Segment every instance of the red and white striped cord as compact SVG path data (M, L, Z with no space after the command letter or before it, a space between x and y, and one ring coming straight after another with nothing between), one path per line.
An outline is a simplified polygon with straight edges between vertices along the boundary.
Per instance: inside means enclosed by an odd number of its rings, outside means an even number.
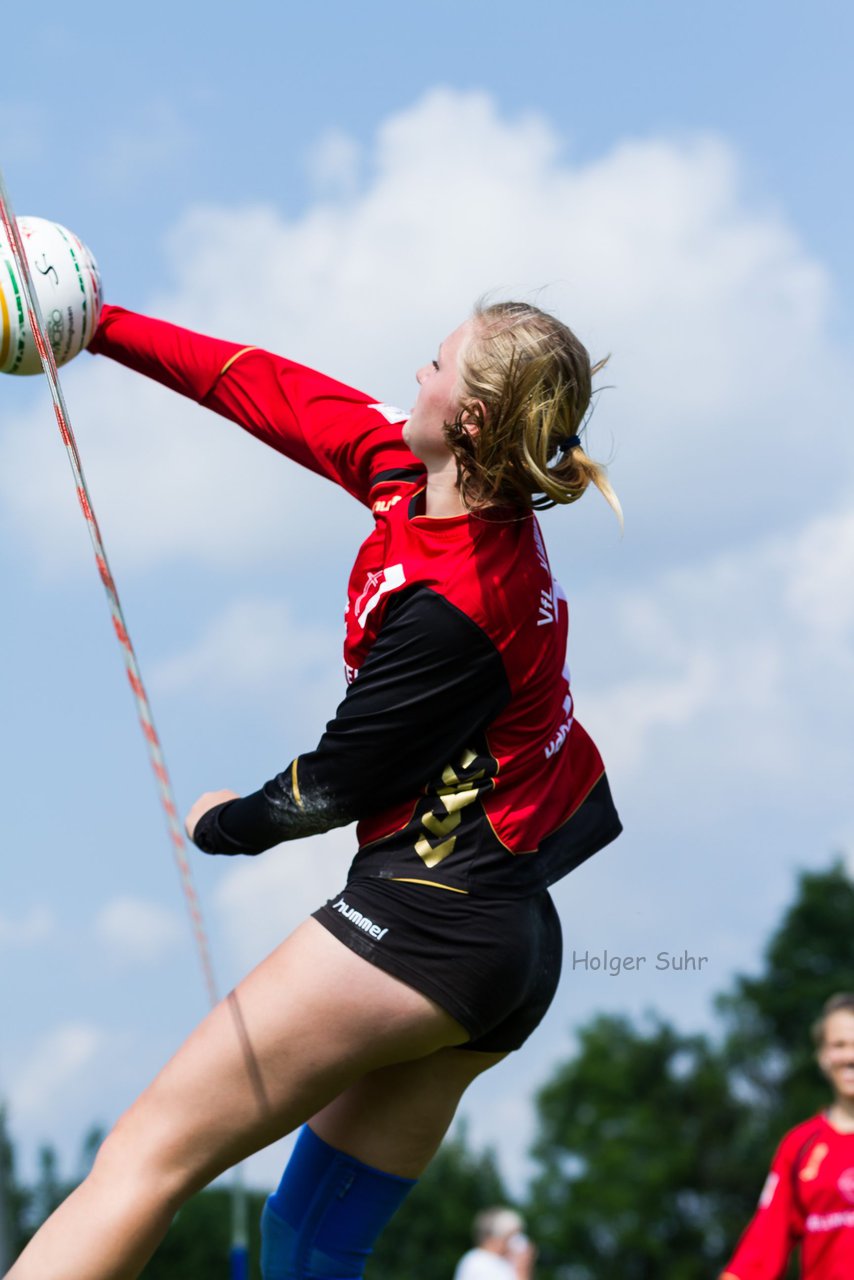
M0 169L0 217L18 273L36 346L49 384L60 433L68 455L80 505L88 527L99 574L107 595L114 628L123 653L128 679L135 698L139 720L145 739L162 807L165 813L171 842L211 1005L216 1005L218 999L207 935L186 851L186 842L148 698L125 620L90 496L60 383L53 351L45 335L45 327L19 230Z

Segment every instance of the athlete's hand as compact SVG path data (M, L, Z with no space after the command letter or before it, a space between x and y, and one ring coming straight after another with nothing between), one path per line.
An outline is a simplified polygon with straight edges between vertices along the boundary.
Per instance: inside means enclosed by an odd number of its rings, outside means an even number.
M193 840L196 826L203 815L211 809L227 801L239 798L238 794L230 790L220 790L204 793L197 799L190 809L185 820L185 827L189 840Z

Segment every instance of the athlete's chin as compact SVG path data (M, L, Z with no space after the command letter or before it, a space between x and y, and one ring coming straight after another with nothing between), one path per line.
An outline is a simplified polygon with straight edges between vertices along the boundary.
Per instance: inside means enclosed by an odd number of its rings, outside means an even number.
M410 428L410 423L409 421L403 425L402 436L404 442L412 454L421 461L425 461L420 443L419 443L417 431L413 432Z

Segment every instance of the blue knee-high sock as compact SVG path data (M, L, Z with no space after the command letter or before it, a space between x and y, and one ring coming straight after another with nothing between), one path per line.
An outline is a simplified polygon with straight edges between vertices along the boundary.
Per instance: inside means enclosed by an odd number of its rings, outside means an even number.
M306 1125L300 1135L276 1193L268 1198L262 1216L262 1250L261 1265L263 1280L359 1280L377 1238L416 1182L372 1168L326 1144Z

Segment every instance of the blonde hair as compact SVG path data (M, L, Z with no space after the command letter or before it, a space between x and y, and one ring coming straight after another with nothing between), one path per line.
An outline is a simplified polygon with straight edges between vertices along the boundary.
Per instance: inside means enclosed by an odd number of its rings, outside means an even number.
M842 992L830 996L823 1005L821 1015L811 1026L811 1035L816 1049L821 1049L824 1041L827 1020L833 1014L840 1011L844 1011L854 1014L854 992Z
M604 367L604 360L592 366L586 349L567 326L544 311L527 303L507 302L474 308L471 336L459 355L459 397L462 408L455 422L446 426L446 439L456 458L460 493L469 510L494 505L541 509L578 500L591 483L599 489L622 523L622 510L602 465L590 459L576 438L591 402L592 376Z

